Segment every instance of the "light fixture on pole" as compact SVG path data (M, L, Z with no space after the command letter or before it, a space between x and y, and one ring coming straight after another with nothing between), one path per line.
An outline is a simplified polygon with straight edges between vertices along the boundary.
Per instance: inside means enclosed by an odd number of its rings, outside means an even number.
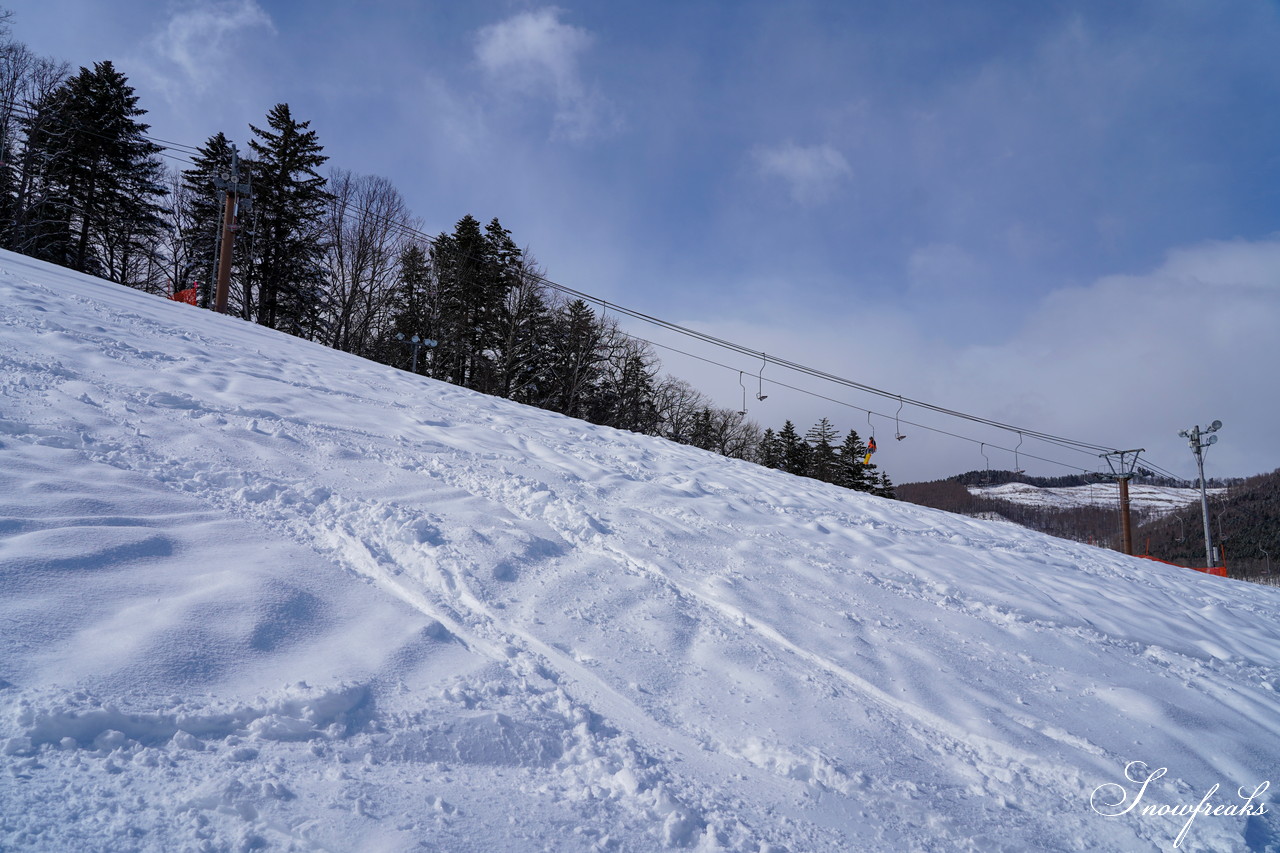
M412 361L412 372L417 373L419 350L424 347L429 348L437 346L437 341L430 339L424 339L415 334L408 339L401 333L396 333L396 339L412 347L413 352Z
M1218 436L1214 434L1223 426L1221 420L1214 420L1204 431L1197 425L1190 430L1181 430L1179 435L1188 439L1191 448L1196 457L1198 467L1202 507L1207 568L1215 567L1214 551L1211 538L1211 531L1203 460L1204 450L1218 441Z

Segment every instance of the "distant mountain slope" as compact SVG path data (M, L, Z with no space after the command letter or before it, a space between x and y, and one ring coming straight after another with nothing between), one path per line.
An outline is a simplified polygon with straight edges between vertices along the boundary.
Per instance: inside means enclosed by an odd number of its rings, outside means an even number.
M1107 492L1115 493L1116 486L1099 483L1095 485L1043 487L1020 480L1000 483L1002 472L994 472L993 481L999 485L965 485L972 477L965 475L935 482L900 484L895 489L898 500L977 518L1000 518L1037 531L1066 539L1109 547L1118 545L1119 536L1116 503L1108 505L1105 499ZM1084 498L1069 501L1059 496L1062 490L1084 489Z
M1114 482L1101 481L1087 485L1060 487L1042 487L1026 483L1009 483L997 486L968 486L969 491L975 496L1053 510L1061 510L1086 507L1116 508L1119 501L1119 486ZM1129 488L1130 509L1158 515L1168 514L1200 500L1199 489L1149 485L1135 482ZM1213 489L1212 494L1224 494L1226 489Z
M1266 850L1280 844L1274 814L1242 814L1238 789L1258 790L1280 768L1280 591L1197 574L1022 530L853 492L672 443L598 426L414 376L245 323L0 252L0 849L23 851L704 851L1169 851L1187 824L1186 851ZM1195 806L1208 793L1232 813L1173 818L1167 808ZM1165 814L1122 809L1139 793Z
M1223 545L1228 571L1234 576L1280 583L1280 470L1242 480L1210 498L1211 531L1215 542ZM1189 565L1203 565L1205 558L1202 510L1197 496L1197 502L1169 516L1149 521L1135 531L1135 545L1171 561Z
M972 472L942 481L899 485L895 491L900 500L979 518L1001 518L1048 534L1119 550L1120 538L1118 485L1104 480L1072 485L1078 478L1030 478L1008 472ZM1280 558L1280 471L1208 489L1215 542L1223 539L1230 576L1256 582L1280 585L1280 561L1269 563ZM1205 563L1203 524L1199 489L1134 481L1130 487L1134 549L1180 565L1200 567Z

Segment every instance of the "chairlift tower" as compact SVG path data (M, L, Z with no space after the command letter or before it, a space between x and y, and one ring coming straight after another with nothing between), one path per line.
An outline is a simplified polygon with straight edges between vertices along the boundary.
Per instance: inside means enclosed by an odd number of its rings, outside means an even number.
M1207 568L1213 568L1216 564L1211 537L1211 530L1203 458L1205 449L1218 441L1218 436L1214 434L1223 426L1221 420L1215 420L1202 431L1198 424L1190 430L1179 431L1180 436L1187 438L1197 461L1199 475Z
M229 168L222 170L214 179L214 187L225 194L223 218L217 263L214 311L226 314L233 252L234 235L238 229L237 216L240 211L247 212L251 209L252 185L248 182L241 183L240 163L236 146L232 144Z
M1101 458L1106 459L1111 473L1102 475L1118 480L1120 496L1122 538L1122 553L1133 555L1130 512L1129 481L1135 474L1140 453L1145 449L1134 449L1101 454Z

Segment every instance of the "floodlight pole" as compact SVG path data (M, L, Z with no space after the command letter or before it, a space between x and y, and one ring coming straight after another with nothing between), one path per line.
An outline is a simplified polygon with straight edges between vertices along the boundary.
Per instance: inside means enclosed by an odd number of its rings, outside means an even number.
M412 347L412 372L416 374L418 369L418 362L419 352L421 348L432 348L437 346L437 341L430 339L424 339L415 334L407 340L402 333L397 333L396 338L407 345Z
M1211 536L1211 529L1203 460L1204 450L1218 440L1216 435L1211 435L1222 427L1221 421L1216 420L1208 427L1202 431L1198 425L1189 430L1180 431L1178 435L1188 438L1189 444L1197 460L1200 486L1207 569L1215 566Z

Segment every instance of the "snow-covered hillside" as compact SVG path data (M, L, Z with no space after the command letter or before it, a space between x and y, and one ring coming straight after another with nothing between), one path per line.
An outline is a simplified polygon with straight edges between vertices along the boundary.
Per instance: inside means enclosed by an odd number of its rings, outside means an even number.
M883 500L493 399L12 255L0 256L0 850L644 851L671 848L744 851L1169 850L1206 850L1260 850L1280 847L1273 783L1280 767L1280 593L992 524ZM1177 816L1203 801L1231 812Z
M1017 504L1054 509L1067 509L1092 506L1117 507L1119 500L1119 486L1113 482L1103 482L1093 485L1066 487L1041 487L1024 483L1008 483L995 486L972 486L967 489L973 495L1006 501ZM1130 487L1130 505L1133 510L1145 510L1164 515L1200 501L1199 489L1155 486L1134 483ZM1208 489L1211 498L1225 493L1225 489Z

